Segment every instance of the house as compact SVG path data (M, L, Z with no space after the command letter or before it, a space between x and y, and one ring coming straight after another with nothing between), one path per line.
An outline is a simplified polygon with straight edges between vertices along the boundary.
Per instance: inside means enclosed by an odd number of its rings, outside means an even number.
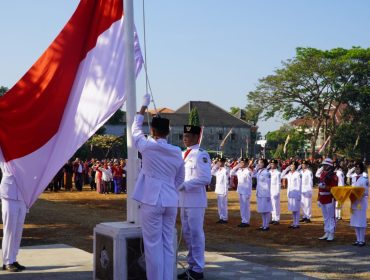
M251 142L251 132L252 126L246 122L230 114L225 110L210 102L206 101L190 101L171 113L171 109L166 108L160 112L160 115L170 120L171 129L168 138L169 143L184 148L182 141L183 133L183 126L188 123L190 111L196 107L199 115L200 125L204 127L201 146L212 154L214 154L222 152L225 156L232 157L236 157L251 155L255 144ZM125 116L122 125L105 125L107 134L122 135L126 130L126 122ZM146 114L143 128L145 132L149 132L147 117ZM220 146L225 139L223 147ZM150 115L154 115L152 109Z

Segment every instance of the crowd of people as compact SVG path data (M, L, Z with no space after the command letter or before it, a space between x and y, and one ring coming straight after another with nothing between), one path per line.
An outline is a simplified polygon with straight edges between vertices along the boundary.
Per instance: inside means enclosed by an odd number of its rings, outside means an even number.
M332 195L331 188L343 186L362 187L364 191L360 199L352 200L350 225L355 228L356 240L353 245L361 247L365 245L366 213L368 201L368 176L366 166L362 161L354 161L325 158L321 158L314 160L293 159L285 160L271 160L261 159L257 160L242 158L238 160L233 160L222 158L217 158L212 161L212 174L214 178L211 189L214 185L214 190L217 195L219 220L216 222L222 224L228 223L228 211L227 202L229 190L235 188L239 195L241 222L237 227L250 227L250 201L252 193L252 189L256 189L257 212L261 214L261 231L270 231L270 225L280 225L280 195L282 187L287 187L288 209L292 215L292 222L289 228L294 230L300 228L300 223L310 223L312 214L312 202L317 200L319 206L321 208L324 221L324 235L318 238L319 240L334 241L336 222L342 219L341 206ZM317 199L312 198L314 185L319 187Z
M78 191L82 191L84 185L89 185L91 190L102 194L115 193L113 194L126 193L126 159L104 159L100 161L96 159L87 160L83 161L77 158L74 161L70 160L59 170L53 179L49 184L46 189L52 191L57 192L63 188L67 191L72 191L73 187Z

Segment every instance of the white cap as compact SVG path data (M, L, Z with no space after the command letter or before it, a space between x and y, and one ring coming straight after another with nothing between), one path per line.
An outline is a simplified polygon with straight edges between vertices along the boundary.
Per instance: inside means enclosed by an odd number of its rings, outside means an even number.
M322 165L326 165L333 166L333 160L329 158L326 158L322 163Z

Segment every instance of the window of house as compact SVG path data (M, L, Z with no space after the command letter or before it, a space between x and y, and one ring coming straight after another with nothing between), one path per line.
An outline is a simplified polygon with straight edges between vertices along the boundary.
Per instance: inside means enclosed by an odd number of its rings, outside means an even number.
M236 134L232 133L230 136L231 140L234 141L236 140Z
M183 134L179 134L178 137L178 139L182 141L183 139Z
M218 140L223 140L223 133L218 133Z

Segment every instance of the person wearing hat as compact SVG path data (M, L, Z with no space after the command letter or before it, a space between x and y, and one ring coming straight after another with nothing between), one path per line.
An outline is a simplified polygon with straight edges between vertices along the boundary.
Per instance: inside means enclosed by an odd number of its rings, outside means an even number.
M271 197L272 207L271 216L271 220L270 224L277 225L279 225L280 221L280 203L281 181L281 172L277 169L278 165L278 160L274 159L270 161L269 167L270 167L269 171L271 175Z
M249 227L250 223L250 201L252 190L252 180L253 172L248 168L249 160L246 158L242 158L236 166L231 170L230 175L233 176L237 176L238 183L237 188L237 192L239 195L240 208L241 222L238 226L243 228L245 227Z
M324 221L324 235L318 238L321 240L333 241L335 233L335 201L333 196L329 190L333 187L338 186L338 178L334 171L333 162L331 158L326 158L322 163L322 167L319 168L315 174L319 179L318 203L320 208L321 208Z
M350 226L354 227L356 235L357 240L352 245L361 247L365 246L365 236L367 224L367 217L366 217L368 205L368 187L369 183L368 180L368 176L366 172L365 166L362 161L357 161L354 168L350 169L350 170L347 174L347 176L352 178L352 186L365 188L364 194L360 199L353 201L351 199L351 213Z
M183 153L183 157L185 164L185 182L179 186L179 203L182 228L182 233L188 252L187 258L188 268L182 273L178 275L178 279L203 279L203 273L205 265L205 236L203 227L205 211L207 203L206 185L210 184L211 180L211 161L208 153L199 147L199 141L201 130L200 126L184 125L183 142L187 148Z
M153 117L151 124L150 132L151 136L145 137L142 127L144 119L144 114L150 102L150 95L146 94L143 98L143 104L139 112L135 117L132 127L132 132L133 142L135 146L142 155L142 166L136 182L132 198L140 203L140 210L139 212L142 224L142 232L144 244L147 280L166 280L173 279L174 271L174 265L176 260L174 246L174 230L176 221L178 202L178 192L177 188L183 183L185 175L184 166L180 148L172 145L168 144L166 138L169 133L169 120L164 118L157 117Z
M299 165L297 161L293 161L290 166L285 169L281 174L282 178L287 178L287 186L288 206L288 210L292 212L292 219L293 221L289 228L294 229L299 229L299 219L301 203L302 187L302 177L301 173L297 170Z
M218 158L216 165L214 165L210 173L216 177L216 181L215 192L217 195L218 209L219 219L216 223L222 224L226 224L228 219L228 198L229 180L230 174L229 167L225 166L226 158Z
M261 214L262 221L262 225L258 229L262 231L269 231L270 214L272 210L271 195L271 176L269 171L267 170L268 162L266 159L259 159L258 162L257 167L252 175L256 178L257 183L256 187L257 207L257 212Z
M299 221L309 223L311 222L312 210L312 204L313 182L313 176L312 172L309 168L309 161L305 160L304 159L301 163L302 188L301 203L301 207L303 215L302 219Z

